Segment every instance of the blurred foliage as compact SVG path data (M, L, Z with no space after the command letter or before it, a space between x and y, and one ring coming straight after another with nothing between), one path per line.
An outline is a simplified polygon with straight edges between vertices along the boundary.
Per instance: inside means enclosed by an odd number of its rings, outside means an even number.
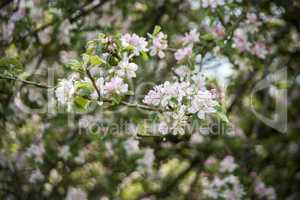
M254 0L230 3L228 11L222 5L213 10L191 6L198 0L98 0L53 0L49 1L33 0L1 0L0 5L0 78L0 199L64 199L71 187L80 188L86 192L91 199L139 199L146 197L153 199L200 199L202 184L198 181L201 172L216 173L213 168L206 170L203 163L208 157L214 157L221 161L226 155L232 155L239 166L237 174L245 186L245 191L252 191L254 186L250 172L256 172L267 184L274 187L278 199L300 199L299 107L300 65L300 5L298 1L288 0ZM162 137L148 137L146 129L138 138L140 149L153 148L155 157L151 171L140 167L138 160L142 158L144 151L128 154L128 137L121 134L113 134L117 124L129 121L144 129L143 120L156 117L152 112L146 113L129 108L115 114L116 106L90 113L67 113L61 108L56 108L56 102L51 98L54 94L52 89L48 90L42 86L55 86L58 81L79 66L76 60L85 50L86 42L95 37L98 33L115 34L130 32L143 36L153 31L156 25L160 25L171 41L175 41L178 36L195 27L200 31L200 44L196 50L204 57L208 55L206 62L214 58L221 69L224 65L218 63L218 59L225 59L232 69L232 73L226 80L226 89L222 88L213 77L210 83L224 91L224 109L228 114L220 116L224 121L229 121L224 134L204 135L203 141L195 144L189 135L180 138L172 136ZM283 133L266 125L253 114L249 105L252 90L259 81L271 75L279 69L287 69L287 79L285 83L275 84L267 90L255 93L252 98L255 109L266 116L274 116L275 102L274 93L283 87L287 88L287 110L288 116L287 131ZM262 41L273 50L264 60L248 52L241 52L232 47L233 42L226 39L216 39L210 27L222 23L225 27L225 33L232 36L239 24L247 20L246 14L251 12L259 16L261 23L259 30L249 36L250 41ZM151 62L141 59L136 62L142 67L132 85L149 84L142 87L136 96L138 100L152 87L151 83L161 83L170 79L174 62L172 55L168 55L164 61L157 59ZM73 125L79 123L83 116L89 116L86 120L91 123L95 120L102 121L100 128L96 125L88 127L88 131ZM29 147L43 143L43 148L32 149L35 153L44 152L40 157L27 160L27 154ZM44 179L32 184L29 179L35 169L40 169ZM69 149L70 156L63 158L60 153L64 147ZM76 102L82 107L86 107L86 102L79 97ZM236 9L242 13L238 17L230 12ZM95 56L92 60L95 64L102 61ZM258 199L250 195L244 199Z

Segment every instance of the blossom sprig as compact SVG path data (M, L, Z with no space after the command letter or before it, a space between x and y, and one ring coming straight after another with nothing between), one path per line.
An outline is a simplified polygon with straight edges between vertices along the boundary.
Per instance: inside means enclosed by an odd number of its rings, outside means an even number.
M149 38L148 40L135 34L113 35L100 34L96 39L88 42L86 51L82 56L81 60L74 60L70 62L70 68L76 71L67 78L60 81L56 90L56 95L59 102L65 105L70 109L75 106L83 110L87 109L91 103L95 102L100 106L104 103L121 104L129 107L133 107L146 110L157 111L161 114L158 132L162 134L185 134L185 128L192 120L194 116L200 120L204 120L208 114L217 113L219 105L215 90L207 90L205 87L205 80L202 74L196 71L192 72L187 76L177 80L173 82L166 81L165 83L156 86L144 97L143 104L126 102L123 97L133 93L129 85L131 79L135 78L139 67L136 61L136 57L144 58L148 53L152 56L157 56L161 59L165 57L165 53L168 49L167 36L161 32L160 27L156 27L152 34L148 34ZM200 40L198 31L194 29L182 36L181 45L176 51L175 49L174 57L178 64L186 64L193 68L194 59L193 46Z
M88 104L90 99L98 100L103 102L103 99L112 99L116 102L120 102L122 96L131 94L132 92L129 87L129 82L131 79L136 77L136 73L139 67L135 62L136 57L144 57L150 49L150 55L154 56L158 55L159 58L163 58L167 49L167 36L161 32L159 27L156 27L153 34L149 34L149 41L145 38L137 35L127 33L123 35L111 35L99 34L97 38L88 42L86 51L82 56L82 60L72 60L68 65L72 70L77 71L68 78L60 81L56 90L56 96L59 102L65 105L67 104L71 108L74 102L84 107Z

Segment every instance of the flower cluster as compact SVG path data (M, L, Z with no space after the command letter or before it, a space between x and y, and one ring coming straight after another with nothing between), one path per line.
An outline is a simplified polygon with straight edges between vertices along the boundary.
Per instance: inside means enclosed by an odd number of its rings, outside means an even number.
M201 0L201 5L204 9L205 8L211 7L209 8L214 9L218 7L218 6L222 6L225 5L225 0Z
M193 29L191 30L183 36L180 40L183 46L183 47L179 49L175 52L174 56L177 61L178 62L182 62L186 61L186 60L191 58L192 54L193 46L195 43L199 42L199 38L200 34L198 33L197 29Z
M214 157L210 157L204 161L205 171L201 172L202 177L201 179L201 183L203 187L203 195L210 199L244 199L248 191L244 190L245 186L241 184L241 182L237 175L238 165L235 161L234 157L230 155L227 155L220 161ZM259 199L265 199L272 200L276 199L275 190L271 187L266 187L264 183L257 176L255 172L255 175L251 175L257 180L254 180L254 192Z
M227 3L228 4L235 2L240 2L243 0L200 0L200 3L198 3L198 1L191 0L192 6L195 8L201 7L204 8L210 8L211 10L215 10L216 8L220 6L220 7L224 7Z
M259 27L261 26L261 22L258 17L257 14L249 12L246 15L247 20L243 23L241 24L239 28L234 31L234 38L233 36L234 46L241 52L248 52L253 55L261 59L266 59L267 55L271 53L271 49L263 42L261 40L263 39L254 39Z
M70 108L74 105L84 108L88 106L90 101L98 101L99 105L107 101L117 103L121 101L123 95L130 95L129 80L136 77L137 71L139 67L135 62L135 58L150 51L150 55L156 55L160 58L164 58L167 47L167 36L161 32L159 27L156 27L153 33L148 35L149 41L135 34L126 34L119 36L111 36L100 34L97 39L90 41L88 44L86 53L82 55L82 61L74 60L68 65L79 73L70 75L68 79L64 79L59 82L56 92L57 100L63 104L67 104ZM181 73L179 79L172 83L168 81L160 85L155 86L144 98L143 103L156 109L161 110L160 121L158 127L158 132L162 134L184 134L187 126L195 117L203 121L207 114L215 113L218 105L216 91L206 89L204 76L198 71L194 71L189 69L193 59L191 58L193 46L199 41L199 34L195 28L183 35L180 40L181 45L174 55L180 66L175 69L175 73ZM185 71L188 73L182 73L179 71Z
M204 188L203 193L203 195L210 199L234 199L238 200L239 199L243 199L245 192L243 186L242 186L238 177L234 175L226 175L222 178L215 176L210 180L207 178L202 179L202 183Z
M257 181L256 179L255 186L255 191L254 191L256 195L260 198L270 200L274 200L276 199L276 195L275 191L273 187L267 187L264 182L258 179Z
M240 52L245 52L247 51L261 59L265 59L267 55L268 55L270 51L267 47L263 42L255 42L251 48L251 43L249 42L247 32L244 32L246 31L242 29L238 29L235 31L234 40L234 44L237 49L239 49Z
M162 115L161 118L162 121L159 126L159 130L162 134L166 134L172 132L175 134L179 133L184 135L184 127L188 124L188 119L195 115L200 119L205 119L205 115L208 114L215 113L218 103L216 100L216 94L214 90L208 90L201 85L204 85L204 80L201 74L196 74L189 80L178 82L171 83L167 81L163 84L154 87L145 97L143 101L145 104L155 106L160 108L165 111Z
M99 34L97 38L88 43L86 53L82 55L82 60L73 60L67 65L77 72L71 75L66 79L62 79L57 86L55 93L58 100L61 104L66 105L71 108L74 104L85 107L87 104L88 100L99 100L103 101L107 99L115 98L116 102L122 95L126 95L130 93L129 82L131 79L136 77L136 74L139 67L135 62L136 57L146 53L150 50L150 55L154 56L156 55L160 58L165 57L165 52L168 46L167 41L167 36L161 32L159 27L156 27L153 34L149 34L149 41L135 34L126 34L119 36L110 36L103 34Z

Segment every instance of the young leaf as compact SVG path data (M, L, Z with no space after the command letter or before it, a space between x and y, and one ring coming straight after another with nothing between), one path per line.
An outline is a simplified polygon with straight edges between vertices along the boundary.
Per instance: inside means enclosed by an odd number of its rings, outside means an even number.
M92 55L94 56L90 56L90 61L92 65L100 65L106 62L103 60L103 59L96 55Z
M72 70L76 70L76 71L81 69L82 67L82 63L75 59L71 60L69 63L68 62L66 66L72 69Z

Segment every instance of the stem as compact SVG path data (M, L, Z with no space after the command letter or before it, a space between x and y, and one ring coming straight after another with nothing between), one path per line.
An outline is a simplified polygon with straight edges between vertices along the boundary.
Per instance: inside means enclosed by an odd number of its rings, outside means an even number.
M96 90L98 97L99 102L101 100L101 96L100 91L95 82L95 81L92 76L89 70L86 68L86 72L88 77L91 81L95 90Z
M147 110L156 111L162 112L162 110L160 109L148 106L136 103L130 103L125 101L121 101L121 104L125 105L129 107L132 107L139 108Z
M162 112L162 110L152 107L136 103L131 103L124 101L122 101L119 103L125 105L129 107L140 108L146 110L157 111ZM90 72L87 68L86 71L88 77L91 81L95 90L96 90L98 97L98 101L101 101L101 95L100 91L95 82L95 81ZM108 99L105 99L102 101L112 103L112 101Z

